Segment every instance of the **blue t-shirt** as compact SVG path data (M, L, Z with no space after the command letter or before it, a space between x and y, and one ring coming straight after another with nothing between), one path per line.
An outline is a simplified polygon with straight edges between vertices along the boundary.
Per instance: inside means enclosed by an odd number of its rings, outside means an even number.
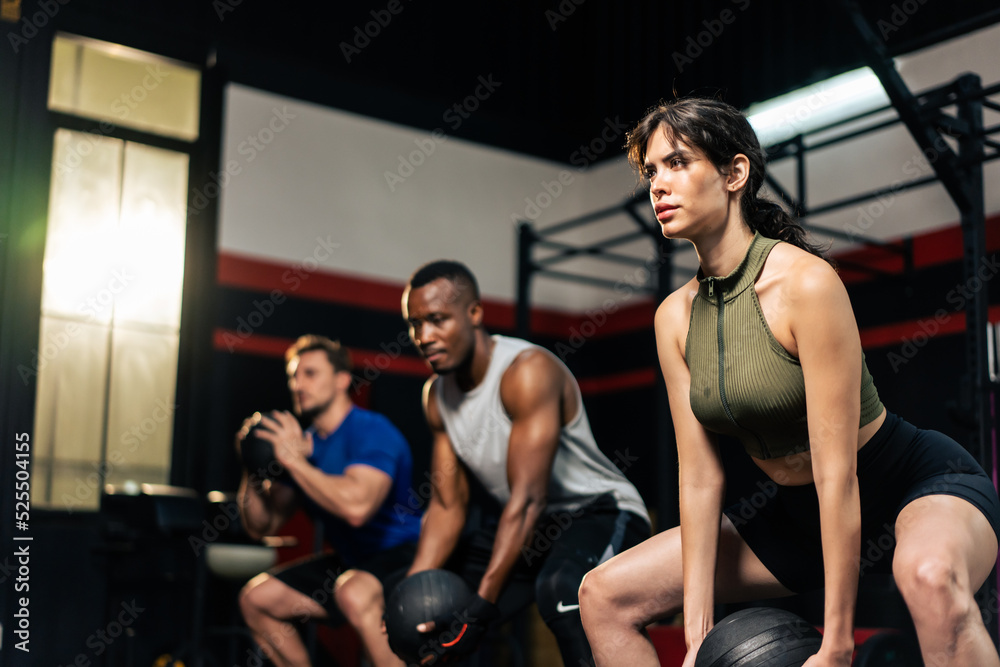
M418 540L421 522L419 514L410 511L402 512L393 510L402 506L408 509L407 500L412 481L412 458L409 445L402 433L385 416L354 406L337 429L326 438L322 438L312 429L314 449L308 461L328 474L340 475L351 465L364 464L385 472L393 479L392 486L383 504L366 524L357 528L352 527L345 521L322 509L307 494L302 493L307 513L322 520L326 538L348 565L355 565L371 554Z

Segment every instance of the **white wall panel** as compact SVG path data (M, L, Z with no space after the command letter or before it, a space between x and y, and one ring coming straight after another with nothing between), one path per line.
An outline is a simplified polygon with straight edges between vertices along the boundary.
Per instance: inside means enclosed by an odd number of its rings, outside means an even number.
M515 293L516 255L515 218L529 217L540 227L622 202L635 190L635 176L621 157L585 169L508 152L331 109L233 84L227 90L223 155L231 175L221 194L220 250L294 264L315 255L317 248L336 245L322 269L401 283L420 263L442 257L463 260L474 270L486 295L512 301ZM809 203L815 205L930 172L913 141L901 126L816 152L808 160ZM956 223L958 214L942 187L934 185L811 219L818 224L889 239ZM1000 25L899 59L900 72L913 91L943 84L964 71L978 71L987 85L1000 80ZM601 304L612 292L540 278L533 288L534 304L581 311ZM590 241L636 228L625 215L559 237L566 242ZM635 283L634 270L583 258L560 268ZM986 165L987 212L1000 212L1000 161ZM644 258L653 257L653 244L641 240L620 248L620 252ZM794 193L793 163L774 164L773 174ZM616 134L605 150L619 150L625 137ZM685 253L677 264L694 267L694 253ZM388 184L387 172L406 177ZM990 111L986 125L1000 122ZM419 163L410 171L401 162ZM834 250L848 247L841 241Z

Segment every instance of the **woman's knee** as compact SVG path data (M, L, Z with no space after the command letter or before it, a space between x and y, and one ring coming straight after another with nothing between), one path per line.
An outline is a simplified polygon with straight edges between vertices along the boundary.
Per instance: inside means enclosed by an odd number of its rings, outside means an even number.
M634 582L628 581L627 572L617 567L613 559L586 573L579 587L579 597L581 612L586 622L588 616L600 618L602 624L619 624L644 626L650 616L658 610L661 601L653 597L638 597L627 592L634 589Z
M593 570L584 575L583 579L581 580L577 595L580 606L581 617L586 625L588 616L597 611L601 605L602 601L600 593L600 581L595 581L592 576Z
M579 586L578 595L582 613L600 606L608 602L608 578L606 568L602 565L584 574Z
M897 555L893 563L893 571L897 584L915 619L922 616L941 619L963 617L969 614L974 606L973 592L970 588L967 578L958 566L957 559L938 554L923 554Z

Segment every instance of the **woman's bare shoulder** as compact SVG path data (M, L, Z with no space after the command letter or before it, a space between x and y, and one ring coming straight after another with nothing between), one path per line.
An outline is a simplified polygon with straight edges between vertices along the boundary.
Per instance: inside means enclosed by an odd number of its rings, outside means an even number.
M658 306L655 317L656 326L665 325L674 325L682 323L686 324L690 316L691 307L698 290L699 284L696 277L692 277L688 282L668 295Z
M768 257L765 267L765 275L782 283L800 293L818 290L823 291L833 288L843 288L842 281L834 268L824 259L789 243L781 242L774 247Z
M697 294L699 284L696 277L692 277L689 281L666 297L657 308L654 321L654 328L659 347L667 341L671 341L682 354L685 346L693 302Z

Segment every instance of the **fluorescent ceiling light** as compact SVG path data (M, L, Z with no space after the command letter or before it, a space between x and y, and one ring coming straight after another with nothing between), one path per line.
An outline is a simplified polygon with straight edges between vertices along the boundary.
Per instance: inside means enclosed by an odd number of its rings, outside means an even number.
M772 145L810 131L889 104L889 99L876 75L867 66L749 107L746 113L760 140L762 146Z

